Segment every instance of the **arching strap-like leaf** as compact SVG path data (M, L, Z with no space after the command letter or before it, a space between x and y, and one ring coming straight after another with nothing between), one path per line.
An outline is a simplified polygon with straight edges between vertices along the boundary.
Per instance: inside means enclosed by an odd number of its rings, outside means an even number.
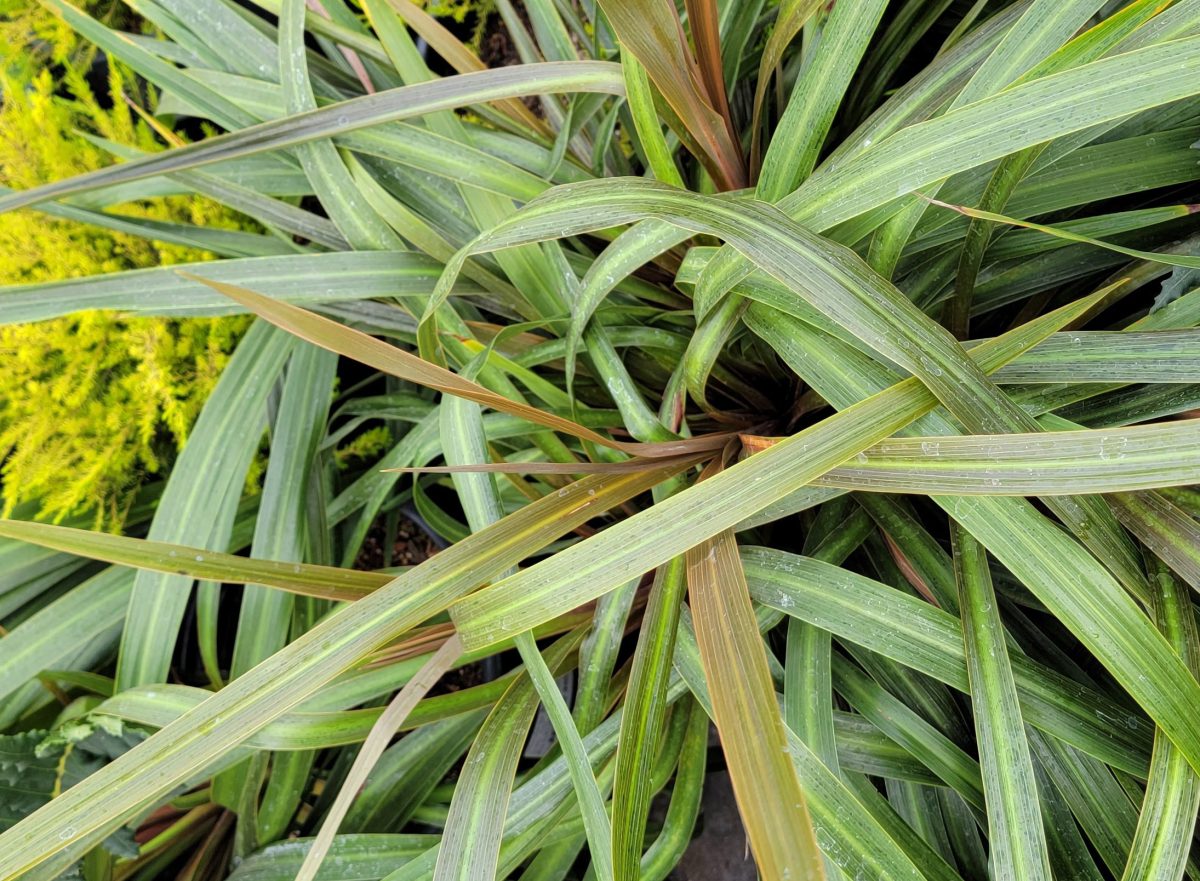
M933 119L905 127L840 163L823 165L805 183L778 203L781 210L808 228L821 231L892 202L898 210L904 203L896 198L955 173L1097 124L1197 94L1195 70L1200 69L1200 36L1161 42L1017 85ZM750 261L726 248L705 272L697 291L698 301L714 303L751 269Z
M1200 525L1192 516L1159 493L1144 492L1138 493L1118 494L1108 497L1108 501L1122 524L1195 590L1200 592Z
M687 581L698 647L717 725L739 809L759 871L766 881L824 881L824 865L789 749L786 733L750 599L733 530L727 530L686 551Z
M745 185L745 167L740 147L721 112L719 99L710 94L699 66L685 36L675 4L666 0L604 0L600 4L625 51L635 56L674 113L697 152L697 157L722 189L735 189Z
M609 62L579 61L522 65L486 70L392 89L347 100L304 113L254 125L237 131L39 187L0 197L0 212L90 190L298 144L386 122L395 121L475 103L541 92L597 92L618 95L624 93L620 67Z
M985 549L955 523L951 525L956 577L958 585L964 641L987 812L992 861L998 877L1047 881L1051 878L1048 852L1033 766L998 605L992 583Z
M1146 791L1122 881L1161 881L1183 877L1192 848L1197 811L1200 806L1200 777L1180 752L1161 731L1157 732ZM1200 642L1193 603L1187 590L1182 587L1162 563L1156 561L1152 567L1154 597L1153 610L1157 625L1195 675L1200 673Z
M575 359L587 325L596 309L622 278L626 277L643 264L690 237L691 233L659 221L647 221L635 225L620 234L597 258L588 269L580 284L577 299L573 302L571 320L566 338L566 374L568 391L572 387L575 369Z
M668 466L656 472L590 477L528 505L488 529L472 535L391 581L387 587L329 616L304 635L215 694L133 750L65 792L39 811L0 835L0 877L16 877L59 854L91 840L92 834L129 815L239 746L267 724L316 692L320 687L369 655L372 651L429 618L449 602L516 564L572 528L660 483L679 471Z
M912 377L886 389L790 437L776 445L554 556L467 598L452 608L452 614L467 647L481 647L589 600L663 562L811 483L815 478L933 410L936 398ZM985 373L994 370L1093 307L1095 301L1089 298L1042 317L973 350L972 356Z
M761 547L743 547L741 554L753 600L826 630L846 642L864 647L966 693L970 688L960 620L925 601L852 572L815 559ZM1012 654L1011 663L1022 712L1027 722L1118 768L1137 775L1145 775L1154 727L1145 717L1023 655Z
M930 204L951 210L970 218L1034 230L1069 242L1086 244L1116 252L1135 259L1189 268L1200 268L1200 256L1194 256L1175 254L1168 251L1146 251L1131 248L1093 238L1059 227L1041 224L967 206L951 204L934 198L923 197ZM1192 212L1200 210L1200 206L1187 206Z
M1157 424L1096 430L996 435L976 435L892 438L862 451L857 457L813 480L814 485L863 491L966 495L1071 495L1122 492L1166 486L1180 486L1200 482L1200 420L1190 419ZM742 437L755 450L778 440Z
M510 461L437 466L404 467L384 470L389 472L450 474L483 473L534 474L574 474L619 473L657 467L672 457L667 459L637 458L616 462L578 462L574 463ZM704 453L678 457L682 460L697 461Z
M307 564L256 559L199 548L28 521L0 520L0 535L77 555L121 565L211 581L262 585L299 594L343 601L359 599L392 580L391 575Z
M434 881L467 881L494 876L497 872L497 863L515 775L522 750L539 703L538 694L526 673L516 678L484 722L470 749L451 800L442 847L439 852L433 877ZM578 646L583 632L578 631L558 642L547 651L551 664L557 665Z
M385 0L401 19L419 35L453 68L460 74L487 69L485 64L432 15L408 0ZM534 114L523 102L516 98L496 100L493 104L504 113L535 131L549 135L549 130L544 121Z
M342 820L399 727L417 704L452 666L463 650L456 636L451 636L401 690L380 715L355 758L333 804L324 818L320 829L295 877L296 881L313 881L332 845Z
M91 309L131 311L143 315L219 315L246 311L245 307L216 292L211 286L185 278L178 270L201 270L207 279L248 287L266 296L292 302L330 303L386 297L427 299L440 273L440 264L417 252L352 252L348 251L232 259L135 270L33 284L0 286L0 325L34 322ZM482 290L474 281L464 279L454 293L478 293Z
M729 439L725 434L676 441L645 444L615 441L568 419L510 399L489 390L446 369L371 336L297 307L261 295L241 287L207 279L188 273L186 277L205 284L247 307L272 323L305 340L393 375L444 393L459 396L587 441L636 456L672 458L720 448Z
M985 433L1034 429L1033 421L993 386L956 341L889 282L873 272L857 254L804 228L767 203L735 196L706 196L684 192L649 180L629 178L564 185L550 190L461 249L450 262L421 319L426 336L465 259L475 254L646 219L663 220L685 229L716 235L875 351L917 375L947 408L972 430Z

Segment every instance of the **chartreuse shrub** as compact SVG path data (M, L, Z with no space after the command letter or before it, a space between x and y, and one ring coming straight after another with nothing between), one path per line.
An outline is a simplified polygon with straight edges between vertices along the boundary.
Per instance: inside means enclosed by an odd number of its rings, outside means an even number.
M71 514L90 513L97 523L119 524L138 486L172 459L216 381L246 321L242 320L131 318L109 311L91 311L33 323L8 323L0 329L4 366L0 379L0 449L4 453L3 493L6 512L23 502L38 502L43 517L59 519ZM2 29L12 62L0 83L0 184L15 190L111 163L111 155L80 132L148 150L157 149L155 135L122 98L141 96L118 64L109 67L110 108L103 107L81 72L92 64L85 46L79 46L57 17L37 7L41 15L25 9ZM189 244L145 238L129 230L99 228L85 220L102 218L27 210L0 216L0 276L5 284L34 283L207 259L212 253ZM226 228L239 226L238 215L213 201L180 195L131 202L116 209L130 225L145 220Z
M698 828L707 771L728 770L751 854L763 879L1177 879L1199 877L1192 855L1200 779L1200 295L1194 210L1200 167L1200 3L1183 0L608 0L497 5L522 64L485 70L476 54L408 0L138 0L153 39L96 19L61 0L44 0L65 23L161 93L160 124L199 119L213 136L162 151L119 150L121 162L59 175L0 197L0 210L95 211L119 198L193 194L246 213L262 227L234 235L208 219L134 217L123 231L207 241L223 260L32 281L0 290L5 323L124 316L256 315L219 377L161 489L140 496L126 536L17 518L0 522L0 775L42 794L50 761L99 732L126 740L54 769L48 792L1 812L0 879L666 879ZM350 568L389 562L402 510L446 540L420 565L379 571ZM130 381L122 398L169 420L157 384ZM524 756L530 729L541 712L557 735L544 757ZM245 480L264 436L270 445L260 496L248 496ZM74 418L68 402L46 405L38 420Z

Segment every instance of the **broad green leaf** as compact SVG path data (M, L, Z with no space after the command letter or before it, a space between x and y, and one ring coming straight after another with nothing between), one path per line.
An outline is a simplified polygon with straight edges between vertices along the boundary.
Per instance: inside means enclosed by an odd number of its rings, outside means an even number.
M950 112L1000 91L1036 67L1045 68L1045 59L1059 57L1055 50L1089 19L1100 5L1092 0L1057 2L1053 0L1033 0L949 105ZM913 201L878 231L871 243L869 261L884 276L890 277L896 260L925 209L919 202ZM949 328L959 336L966 334L956 321L952 321ZM1071 54L1072 63L1094 59L1094 55L1077 58ZM961 304L956 301L952 316L957 319ZM1111 17L1099 27L1104 31L1113 22ZM1019 177L1022 169L1014 168L1014 177ZM1050 70L1060 69L1060 65L1053 65ZM1032 150L1028 155L1032 161Z
M977 498L941 497L938 503L995 556L1057 616L1130 693L1146 713L1156 721L1195 768L1200 766L1200 732L1189 722L1195 706L1200 706L1200 686L1160 633L1114 578L1055 526L1030 506L1006 505L1002 521L990 507L979 507Z
M946 785L953 789L978 810L984 809L983 787L979 765L959 747L943 735L911 709L852 664L837 656L833 667L834 687L853 707L924 764Z
M549 184L541 178L494 155L469 146L467 131L460 126L461 140L414 125L400 123L336 136L335 143L356 152L396 162L464 184L522 201L528 201L549 188Z
M178 2L174 0L158 0L161 7L175 23L173 39L179 40L184 32L193 35L192 43L198 48L202 47L217 57L224 66L249 76L269 77L278 72L266 61L276 48L269 36L220 0L202 0L198 2ZM222 38L209 42L204 41L203 34L219 33ZM164 15L159 21L168 20Z
M330 850L330 859L337 861L353 881L364 881L382 878L395 868L418 856L435 843L438 836L427 834L347 834L336 836ZM229 876L232 881L293 881L297 872L313 842L312 838L299 838L269 845L241 862Z
M1194 364L1193 346L1200 344L1200 332L1190 328L1174 330L1106 332L1092 331L1058 334L1044 342L1017 361L1002 368L994 377L1000 383L1123 382L1179 383L1194 382L1200 375L1200 364Z
M245 746L256 750L274 750L290 753L362 743L382 716L383 708L352 710L331 710L324 707L325 695L319 692L313 700L321 704L323 708L312 711L302 709L279 716L245 741ZM190 686L160 685L128 689L103 702L96 712L155 728L164 728L201 704L210 693ZM422 700L400 724L401 730L408 730L473 713L483 708L490 708L501 698L510 684L511 677L503 677L485 685ZM345 701L332 701L332 707L340 707ZM401 676L401 685L410 677Z
M678 771L674 781L671 798L661 832L648 849L641 862L641 877L645 881L664 881L690 844L700 810L703 787L706 772L709 717L698 704L693 701L688 709L689 719L678 761Z
M605 801L597 783L579 732L551 671L538 648L532 634L528 632L516 636L516 645L525 664L526 670L550 719L559 745L567 761L580 811L583 817L592 859L593 870L600 881L609 881L613 878L611 825L605 809Z
M683 187L683 181L662 133L662 128L655 111L650 82L645 70L634 53L626 53L621 60L627 96L634 124L641 147L646 156L647 163L657 179L672 186Z
M1088 431L1062 431L1027 434L909 437L890 439L860 452L855 459L816 478L813 485L863 491L966 495L1067 495L1118 492L1160 486L1193 484L1200 481L1200 431L1195 420L1181 420L1157 424ZM776 439L755 439L755 443L773 443Z

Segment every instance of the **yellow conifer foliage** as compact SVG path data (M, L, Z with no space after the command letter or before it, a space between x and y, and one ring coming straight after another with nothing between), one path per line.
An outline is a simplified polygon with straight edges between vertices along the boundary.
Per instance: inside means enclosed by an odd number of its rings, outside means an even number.
M0 474L5 512L23 501L40 500L42 517L56 519L84 511L94 512L97 525L118 526L125 505L140 482L170 464L248 320L130 318L116 313L94 311L27 325L0 326ZM110 161L103 151L78 136L80 128L143 149L159 149L152 132L134 116L121 97L128 89L120 68L110 71L111 110L101 107L76 66L69 63L57 89L48 70L19 69L3 75L0 117L0 183L19 189L101 167ZM211 254L54 218L31 209L0 215L0 284L22 284L211 258ZM244 225L237 215L206 198L178 197L121 205L122 214L230 228Z

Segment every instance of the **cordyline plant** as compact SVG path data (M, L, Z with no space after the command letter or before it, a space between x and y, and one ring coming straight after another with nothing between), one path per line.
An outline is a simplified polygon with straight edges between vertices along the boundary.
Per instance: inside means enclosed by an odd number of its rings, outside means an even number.
M519 64L489 69L441 24L405 0L129 0L160 38L115 32L61 0L44 0L79 34L162 90L158 118L199 117L226 133L148 155L121 149L113 166L0 197L2 210L84 211L93 223L115 222L103 207L167 192L204 194L261 223L265 255L3 289L0 321L30 322L96 308L150 316L256 313L165 484L131 509L125 537L15 519L2 521L0 740L0 878L179 879L665 879L695 830L707 764L728 769L752 856L763 879L1200 879L1191 851L1200 792L1200 648L1193 591L1200 583L1200 347L1200 242L1192 215L1200 172L1200 2L1196 0L779 0L553 0L495 1ZM449 545L416 567L375 572L350 568L381 521L387 544L408 505ZM392 438L378 464L339 472L332 451L358 431L386 426ZM539 706L556 737L548 755L522 761ZM246 494L246 474L266 431L270 455L261 494ZM433 691L454 668L488 673ZM201 659L201 675L172 669L188 653Z

